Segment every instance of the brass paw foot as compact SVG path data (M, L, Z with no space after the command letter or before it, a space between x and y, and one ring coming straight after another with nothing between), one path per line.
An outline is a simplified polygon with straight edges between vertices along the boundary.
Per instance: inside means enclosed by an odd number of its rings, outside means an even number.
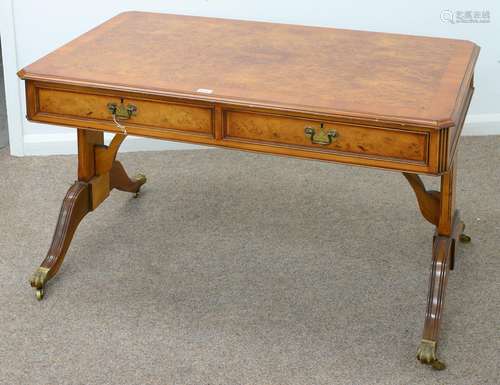
M35 292L36 297L38 300L42 300L44 296L44 286L47 281L49 269L43 267L39 267L32 276L30 282L31 286L36 289L36 294Z
M431 365L434 369L438 370L442 370L446 368L445 364L437 359L436 352L436 341L427 340L423 339L421 342L419 347L417 351L417 358L422 364L426 364Z
M140 194L140 190L142 185L146 183L147 179L145 175L143 174L139 174L135 175L135 180L140 183L138 190L135 192L134 197L134 198L138 198Z
M44 290L42 287L41 289L37 289L35 293L35 295L37 299L37 300L41 301L44 297Z

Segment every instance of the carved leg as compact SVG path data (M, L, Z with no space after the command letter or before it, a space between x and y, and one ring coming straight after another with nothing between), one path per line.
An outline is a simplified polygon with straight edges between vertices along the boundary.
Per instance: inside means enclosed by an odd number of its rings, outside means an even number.
M78 129L78 179L68 191L63 202L50 249L45 259L33 275L30 281L32 287L36 288L36 297L40 300L44 297L44 286L58 271L63 261L75 231L78 225L85 215L97 207L108 195L113 188L124 191L138 193L141 186L147 181L143 175L138 180L131 180L127 175L120 162L115 160L117 151L125 136L120 134L116 135L109 146L103 145L103 133Z
M89 185L84 182L75 182L68 191L63 201L58 220L51 245L46 257L40 266L33 275L30 282L32 287L36 288L36 296L40 301L44 295L44 284L57 273L63 261L75 231L79 223L90 210L90 202Z
M423 363L432 365L433 368L441 370L445 368L444 364L438 360L436 353L436 348L440 322L443 306L444 296L447 283L447 275L449 267L448 260L448 256L450 252L450 246L449 237L435 236L433 247L433 258L431 270L430 283L424 328L424 334L417 352L417 358Z
M464 241L471 239L463 233L465 226L460 220L459 213L455 208L455 166L452 166L448 172L441 177L441 191L427 191L418 175L404 174L415 192L421 212L425 218L436 226L436 233L433 240L432 261L427 306L422 340L417 351L417 359L422 363L431 365L435 369L442 370L446 366L437 358L437 344L446 289L448 271L453 269L456 244L457 240Z
M448 271L452 269L455 245L457 239L463 230L464 225L460 220L458 210L454 214L452 232L449 236L439 235L437 232L433 241L433 252L426 312L424 326L423 337L417 352L417 357L422 363L432 365L433 368L440 370L444 369L446 365L437 358L437 343L447 284Z

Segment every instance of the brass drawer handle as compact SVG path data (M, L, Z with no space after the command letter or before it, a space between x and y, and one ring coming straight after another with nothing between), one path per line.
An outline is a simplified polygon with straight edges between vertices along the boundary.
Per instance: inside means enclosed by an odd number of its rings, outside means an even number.
M133 104L129 104L125 106L122 99L121 104L117 105L116 103L108 103L107 105L108 111L112 112L112 117L115 124L120 129L126 134L126 129L124 125L120 124L119 119L123 119L125 120L130 118L131 116L136 115L137 111L137 107Z
M332 143L334 139L338 136L337 132L334 130L330 130L326 132L323 127L324 125L322 122L320 129L316 133L316 129L312 127L306 127L304 131L305 135L311 138L311 143L315 144L324 145L328 145Z

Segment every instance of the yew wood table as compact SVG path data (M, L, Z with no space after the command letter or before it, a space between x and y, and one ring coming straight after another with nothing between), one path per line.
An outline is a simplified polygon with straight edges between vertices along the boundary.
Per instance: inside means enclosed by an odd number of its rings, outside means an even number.
M363 166L402 172L414 191L423 217L435 226L432 248L431 275L423 335L417 354L419 360L438 369L445 367L435 356L448 272L453 269L456 240L468 242L470 238L463 234L464 226L455 207L456 149L473 92L473 71L480 47L468 41L288 25L126 11L23 69L17 74L26 81L27 119L34 121L77 128L78 142L78 178L64 198L52 243L46 257L30 281L39 299L43 297L45 284L58 272L78 224L86 214L97 208L113 189L137 193L146 180L144 176L130 178L115 155L127 134ZM427 191L418 173L441 177L441 191ZM103 131L117 133L108 145L104 144Z

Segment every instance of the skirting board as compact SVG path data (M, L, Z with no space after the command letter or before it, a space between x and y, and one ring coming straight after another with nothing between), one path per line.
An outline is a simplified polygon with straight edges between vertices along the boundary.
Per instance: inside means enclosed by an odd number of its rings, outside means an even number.
M489 114L472 114L467 116L465 124L461 135L468 136L475 136L496 135L500 135L500 113L496 114L493 113Z
M76 139L76 131L71 133L45 134L32 134L24 136L24 155L51 155L76 154L77 150ZM179 150L196 149L205 149L210 147L178 142L159 140L133 136L128 136L120 147L120 152L145 151ZM105 142L107 143L112 139L112 134L105 133Z
M76 154L77 149L76 144L76 132L65 132L46 134L30 134L24 135L24 155L44 155L67 154ZM129 136L121 146L120 151L150 151L173 150L200 149L206 149L210 147L184 143L150 139L139 137ZM462 133L463 136L500 135L500 114L476 114L468 116ZM104 134L107 141L111 140L112 134Z

